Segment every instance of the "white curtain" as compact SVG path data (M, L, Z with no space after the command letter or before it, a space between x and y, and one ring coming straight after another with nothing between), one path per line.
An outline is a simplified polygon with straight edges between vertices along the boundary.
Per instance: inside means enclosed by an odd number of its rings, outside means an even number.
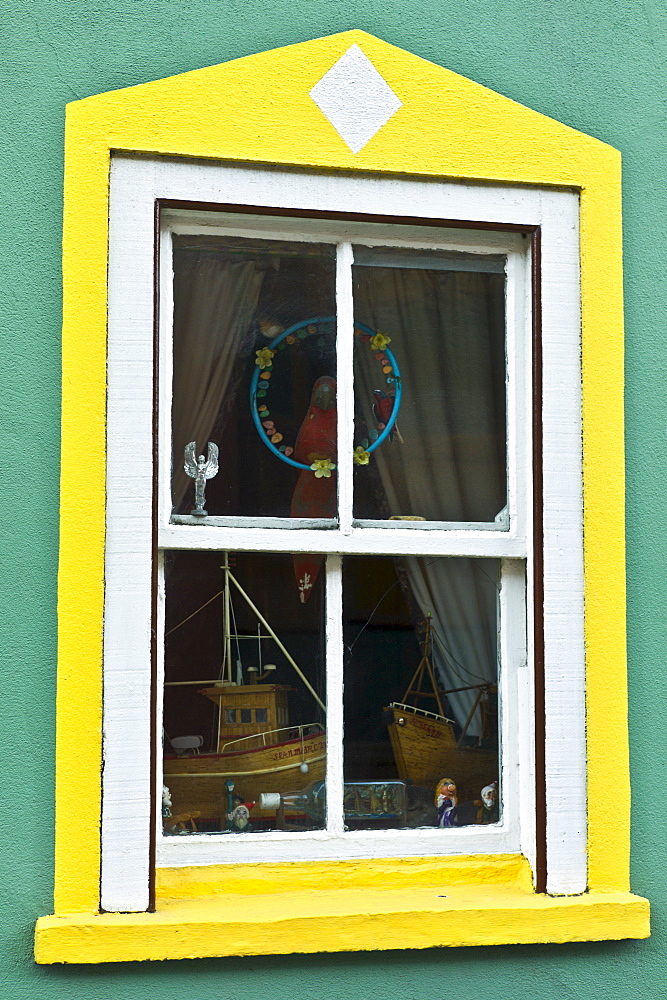
M198 453L205 453L207 443L218 417L238 405L233 380L240 348L256 309L264 274L252 261L215 259L211 254L188 252L180 252L174 278L174 365L172 417L173 423L173 472L172 499L175 507L179 506L192 483L183 470L184 447L189 441L196 440Z
M403 400L398 423L404 442L386 442L374 452L384 497L378 497L378 516L417 515L430 520L493 521L505 502L504 434L504 310L502 278L489 283L487 275L473 272L433 271L379 267L355 267L355 319L388 335L402 375ZM422 618L430 613L439 642L433 642L433 661L444 689L497 681L497 565L494 560L405 558L408 581ZM367 427L375 426L371 410L373 390L380 387L378 361L358 345L354 372L357 409ZM459 724L464 726L478 693L475 689L451 694L448 700ZM481 736L481 714L478 709L467 731L470 736ZM365 469L357 470L355 490L361 488Z

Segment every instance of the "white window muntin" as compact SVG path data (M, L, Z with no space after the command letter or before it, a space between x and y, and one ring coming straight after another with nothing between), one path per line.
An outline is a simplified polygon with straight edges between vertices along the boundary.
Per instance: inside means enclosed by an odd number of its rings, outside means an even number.
M547 731L547 802L558 805L559 774L568 770L567 809L548 825L550 891L581 891L585 885L585 806L583 706L583 658L581 586L580 443L577 198L565 193L348 177L298 177L286 172L118 158L113 163L110 227L108 532L105 650L105 757L102 894L105 909L143 909L147 906L150 829L150 532L151 524L153 211L156 199L236 204L354 212L541 227L546 277L542 287L545 341L554 345L559 371L558 385L566 387L571 405L545 391L545 539L549 547L551 531L569 530L573 551L566 560L558 550L546 559L546 619L547 675L559 673L558 692L547 681L547 711L569 686L577 700L564 743L562 714ZM421 854L520 850L534 858L532 686L529 655L515 668L502 670L504 821L497 830L395 831L383 833L381 846L365 835L309 834L310 855L302 835L266 834L279 848L274 858L395 856ZM508 533L456 529L445 532L391 531L390 547L383 529L340 528L329 544L330 532L298 531L302 548L321 551L502 556L505 608L523 607L523 571L515 560L527 557L530 613L530 536L514 516ZM197 543L186 542L188 526L167 525L160 516L159 546L294 551L296 535L292 530L205 526L196 529ZM512 382L528 384L528 337L522 351L515 348L508 360L509 494L529 500L530 482L521 466L522 435L529 422L525 395L512 397ZM253 860L237 837L240 853L224 859L211 836L159 846L158 865ZM524 640L524 615L504 611L501 603L503 665ZM526 331L529 317L528 284L510 280L507 307L508 339L514 316ZM557 589L560 579L574 584L563 615ZM336 595L336 558L328 560L329 599ZM329 707L330 740L340 739L333 701ZM570 431L565 450L547 456L551 433L560 444ZM337 638L332 616L327 628L334 658ZM168 302L162 300L161 317L169 316ZM517 760L512 762L510 748L517 745ZM335 669L329 682L338 690ZM550 621L549 607L560 608Z

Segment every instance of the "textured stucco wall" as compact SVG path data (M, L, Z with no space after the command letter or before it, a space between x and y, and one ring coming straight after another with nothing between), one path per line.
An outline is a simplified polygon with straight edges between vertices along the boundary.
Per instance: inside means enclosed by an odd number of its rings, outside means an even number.
M0 657L3 679L0 701L0 748L3 813L0 854L2 996L53 1000L150 998L164 994L211 998L365 998L374 994L399 1000L446 996L507 1000L538 994L545 998L664 997L667 826L660 794L667 756L664 682L666 517L659 514L666 489L667 416L666 245L664 82L667 65L667 12L657 0L426 0L405 6L396 0L353 2L310 0L224 0L29 0L20 4L0 0L0 145L2 192L0 199L0 427ZM648 942L552 947L234 960L74 968L35 968L30 960L33 920L52 908L53 726L57 531L62 133L64 103L74 99L352 27L360 27L616 146L624 153L626 278L629 658L633 792L633 889L653 902L653 936ZM611 774L609 818L613 822L614 778Z

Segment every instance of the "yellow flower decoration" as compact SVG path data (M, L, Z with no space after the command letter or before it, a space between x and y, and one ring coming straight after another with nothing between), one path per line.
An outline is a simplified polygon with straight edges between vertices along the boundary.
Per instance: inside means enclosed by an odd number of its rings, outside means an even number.
M368 465L370 456L369 452L365 450L362 446L357 446L354 451L353 458L354 464L359 465Z
M377 332L370 340L370 347L376 351L384 350L391 341L391 338L381 332Z
M330 461L330 459L326 458L327 459L317 460L311 464L310 468L314 471L316 478L330 478L332 470L336 468L335 464Z
M275 352L266 347L256 351L256 364L262 369L264 369L271 366Z

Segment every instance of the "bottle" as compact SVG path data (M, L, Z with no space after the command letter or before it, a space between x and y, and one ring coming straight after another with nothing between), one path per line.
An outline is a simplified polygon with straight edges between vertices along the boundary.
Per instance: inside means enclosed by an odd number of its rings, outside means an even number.
M261 793L259 799L259 806L261 810L282 810L294 813L303 813L316 822L324 824L326 813L326 797L325 782L321 780L312 782L300 791L281 794L276 792L268 793Z
M396 819L404 823L406 814L406 784L400 781L383 781L381 782L346 782L343 787L344 815L346 821L373 820ZM326 785L324 781L314 781L300 791L287 793L261 793L259 800L260 809L277 811L281 809L293 813L303 813L313 820L323 825L326 817Z

